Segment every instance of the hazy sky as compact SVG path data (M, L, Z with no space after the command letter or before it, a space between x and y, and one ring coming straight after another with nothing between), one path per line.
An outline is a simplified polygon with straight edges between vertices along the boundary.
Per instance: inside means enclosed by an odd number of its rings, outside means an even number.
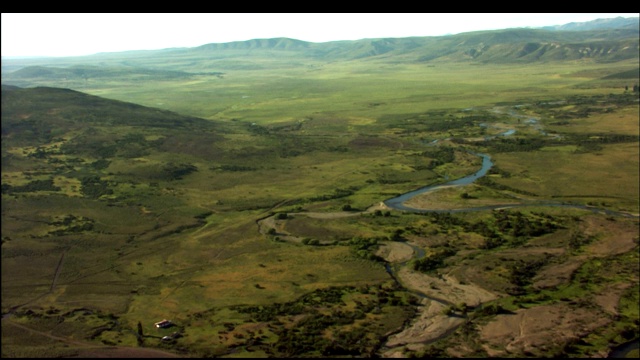
M312 42L324 42L340 40L355 40L367 38L426 36L438 36L473 31L525 27L538 27L588 21L600 18L629 17L639 17L638 13L409 13L204 13L200 14L178 13L136 13L132 14L114 13L70 13L1 13L1 56L77 56L94 54L100 52L114 52L130 50L151 50L178 47L194 47L206 44L280 37L285 37Z

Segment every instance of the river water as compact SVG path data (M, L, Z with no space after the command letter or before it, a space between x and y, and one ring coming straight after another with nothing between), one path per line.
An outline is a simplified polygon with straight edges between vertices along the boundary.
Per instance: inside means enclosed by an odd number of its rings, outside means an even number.
M439 189L443 187L467 185L472 183L481 177L486 175L493 165L493 163L488 155L484 154L475 154L483 158L481 169L470 175L442 184L427 186L418 189L384 201L385 205L391 208L404 211L424 213L425 212L458 212L487 210L511 207L536 206L555 206L579 208L594 212L627 217L637 217L639 216L626 213L592 207L583 205L554 203L536 203L507 205L485 206L480 207L450 210L441 210L419 209L406 206L403 203L415 196ZM638 350L639 346L638 339L613 348L608 357L609 358L626 358L631 351ZM440 303L444 305L453 305L447 300L430 296L417 290L411 290L411 292L421 297L429 299ZM396 282L401 283L395 274L399 266L407 265L405 263L393 265L389 264L385 265L387 272L393 277ZM415 254L414 258L418 259L424 256L425 252L419 247L408 244L413 248Z
M636 340L623 344L613 349L608 356L608 358L630 358L630 353L635 350L636 352L640 347L640 340L636 339Z
M490 205L478 207L442 210L424 209L413 208L405 205L403 203L416 196L445 187L467 185L474 182L481 177L486 175L494 164L489 156L485 154L474 154L481 157L483 161L480 170L470 175L441 184L426 186L390 199L383 201L386 206L398 210L420 213L435 212L447 213L466 212L488 210L533 206L548 206L577 208L612 216L619 216L631 218L636 218L640 216L638 215L590 206L578 204L570 204L546 201L544 202L533 202L517 204L499 205Z
M427 186L384 201L384 204L389 207L399 210L418 212L435 211L433 210L428 210L412 208L404 205L403 203L417 195L449 186L454 186L467 185L472 183L487 173L493 165L493 163L488 155L482 154L475 154L483 158L481 169L475 173L462 178L461 178L442 184Z
M481 177L485 176L494 164L489 155L479 153L474 155L482 157L482 164L480 170L470 175L441 184L426 186L418 189L384 201L383 203L387 206L394 209L403 211L423 213L430 212L446 212L450 213L489 210L501 208L506 208L530 206L553 206L579 208L603 214L627 217L639 217L637 215L589 206L583 205L546 202L538 202L518 204L487 206L480 207L448 210L418 209L404 205L403 203L416 196L445 187L454 186L459 186L471 184ZM627 357L629 353L639 348L639 340L635 340L621 345L611 351L608 358L623 358ZM429 296L419 291L413 290L409 290L417 295L445 305L451 304L446 300ZM406 265L406 263L393 265L386 264L386 270L393 277L396 282L399 282L395 275L398 265ZM410 245L414 250L415 254L414 258L420 258L424 256L424 250L416 246ZM513 134L516 130L510 130L499 135L508 136ZM529 119L532 123L536 123L535 119ZM436 145L436 140L429 145Z

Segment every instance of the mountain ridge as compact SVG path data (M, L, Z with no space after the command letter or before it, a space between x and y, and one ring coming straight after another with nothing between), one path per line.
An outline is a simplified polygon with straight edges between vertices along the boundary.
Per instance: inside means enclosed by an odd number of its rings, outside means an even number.
M231 69L238 64L267 57L270 62L285 62L293 60L326 61L375 60L393 56L395 61L411 63L447 61L445 62L517 63L590 59L599 62L606 62L637 58L640 47L638 40L639 31L638 18L615 18L611 19L599 19L583 23L574 23L542 28L516 28L468 32L451 35L395 38L372 38L357 40L345 40L315 43L285 37L220 43L211 43L189 48L173 48L154 50L101 53L87 56L56 58L37 58L19 59L3 58L3 80L12 78L12 72L30 66L57 66L66 67L79 64L97 64L101 66L156 67L168 67L159 60L168 57L175 58L171 70L189 72L196 72L204 66L214 65L217 70ZM234 64L228 64L229 59L236 60ZM215 63L224 59L227 63Z

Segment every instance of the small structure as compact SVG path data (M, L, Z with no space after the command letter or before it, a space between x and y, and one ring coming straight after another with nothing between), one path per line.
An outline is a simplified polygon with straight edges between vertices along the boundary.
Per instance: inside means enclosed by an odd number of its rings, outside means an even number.
M169 341L182 337L182 336L179 332L175 332L170 335L162 337L162 341Z
M165 320L163 320L154 324L158 328L165 328L169 327L173 325L170 320L163 319Z

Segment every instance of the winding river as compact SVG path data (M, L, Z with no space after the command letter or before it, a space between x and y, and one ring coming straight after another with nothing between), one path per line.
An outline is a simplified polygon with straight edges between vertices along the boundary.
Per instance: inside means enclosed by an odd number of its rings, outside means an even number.
M504 205L492 205L469 208L440 210L432 209L422 209L410 207L404 204L410 199L416 196L437 190L445 187L469 185L487 174L494 164L489 155L477 153L476 155L482 158L482 164L480 169L476 172L470 175L441 184L426 186L390 199L383 201L384 205L390 208L402 211L421 213L434 212L445 212L449 213L458 212L465 212L529 206L548 206L577 208L591 211L597 213L603 213L607 215L635 218L640 216L624 212L615 211L591 206L544 201L535 201L524 203ZM636 340L614 348L608 357L613 358L625 357L632 351L637 351L638 347L638 341ZM445 299L433 297L415 289L410 291L421 297L426 298L444 305L451 305L451 303ZM399 264L386 264L385 266L387 271L396 282L400 283L400 279L396 278L397 269L402 266L406 265L406 262ZM415 254L413 258L420 258L424 256L424 250L416 246L408 244L413 248ZM503 136L508 136L515 133L515 129L499 134ZM535 119L530 122L535 123ZM455 327L449 331L455 330Z
M412 208L404 204L408 200L418 195L437 190L446 187L467 185L486 175L494 164L489 155L477 153L471 153L482 158L482 164L480 170L470 175L451 181L441 184L426 186L390 199L383 201L384 205L390 208L403 211L422 213L431 212L445 212L449 213L477 211L530 206L546 206L578 208L612 216L619 216L632 218L636 218L640 216L628 213L578 204L569 204L560 202L544 201L534 201L516 204L489 205L478 207L474 207L458 209L448 209L444 210ZM525 123L535 128L539 132L547 136L559 137L555 134L547 134L539 124L537 118L521 115L512 109L506 111L501 107L497 107L492 110L500 114L505 114L518 119L519 124L521 119L526 119ZM516 131L515 129L509 129L499 134L485 137L485 140L513 135ZM433 146L437 145L438 140L435 140L428 145ZM488 124L482 123L480 127L488 127Z
M446 187L467 185L486 175L493 165L490 156L485 154L474 154L482 158L482 166L478 171L470 175L441 184L426 186L390 199L383 201L384 205L397 210L421 213L434 212L448 213L478 211L529 206L548 206L577 208L591 211L595 213L602 213L612 216L619 216L631 218L638 218L640 215L579 204L569 204L557 202L543 201L539 201L515 204L487 205L486 206L455 209L438 210L434 209L426 209L412 208L403 204L413 197Z
M417 212L434 212L439 211L443 212L460 211L462 210L434 210L418 209L406 206L407 205L402 204L415 196L442 188L452 186L456 186L467 185L472 183L487 173L493 165L493 163L488 155L484 154L475 154L483 158L481 169L475 173L446 183L424 187L384 201L385 205L391 208L399 210Z
M637 215L583 205L572 204L554 203L546 201L504 205L493 205L471 208L439 210L429 209L421 209L413 208L403 204L413 197L446 187L467 185L486 175L493 165L490 157L485 154L474 154L482 158L482 166L478 171L470 175L441 184L426 186L418 189L384 201L383 202L387 207L403 211L423 213L430 212L464 212L528 206L557 206L578 208L609 215L628 217L639 217ZM620 358L627 357L629 353L638 349L638 340L613 348L608 357L611 358ZM385 264L386 270L396 282L402 285L401 280L397 277L398 269L403 266L408 265L407 261L397 264ZM408 290L420 297L434 301L446 306L454 304L445 299L428 295L425 293L416 289ZM417 246L406 244L413 248L414 254L413 258L418 259L423 257L425 253L423 249ZM430 342L447 336L457 329L457 325L456 325Z
M637 218L639 215L599 208L591 206L558 202L547 200L525 200L521 203L493 205L455 209L427 209L415 208L405 205L406 202L416 196L438 190L447 187L469 185L487 174L494 164L489 155L480 153L471 153L483 159L480 169L474 173L457 179L440 184L426 186L383 201L384 205L388 208L407 212L422 213L434 212L439 213L447 213L481 211L529 206L546 206L578 208L606 215ZM398 276L398 270L407 264L409 260L393 264L387 263L385 267L387 271L395 281L402 285L402 281ZM436 302L444 306L453 305L451 301L414 289L408 290L418 296ZM637 344L630 343L620 347L610 357L623 356L629 352L628 348L637 349ZM413 250L412 259L418 259L423 257L425 253L424 249L407 243ZM446 336L458 327L454 326L431 341L433 341ZM515 133L515 130L508 130L502 133L488 138L494 138L498 136L509 136ZM536 119L530 118L527 123L536 125ZM428 145L433 146L437 145L437 139ZM518 116L511 111L510 115ZM542 132L541 128L535 128ZM265 219L260 219L259 222Z

